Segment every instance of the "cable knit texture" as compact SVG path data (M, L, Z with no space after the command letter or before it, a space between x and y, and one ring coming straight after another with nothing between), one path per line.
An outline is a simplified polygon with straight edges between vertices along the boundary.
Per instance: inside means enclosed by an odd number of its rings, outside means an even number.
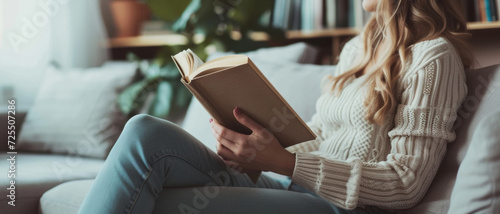
M444 37L418 43L412 47L412 60L407 64L407 68L399 80L397 92L400 103L387 118L386 123L382 125L372 124L364 118L366 107L363 105L367 88L363 83L365 75L358 78L352 77L339 96L325 91L318 100L316 106L316 113L308 124L318 137L316 140L306 142L287 148L290 151L296 153L296 164L292 178L293 182L299 184L316 193L336 205L346 209L353 209L361 205L372 205L384 208L400 209L413 207L420 201L426 192L446 152L446 143L454 140L455 134L452 127L457 115L457 111L467 93L464 68L459 56L451 44ZM362 45L360 37L356 37L347 43L342 51L336 73L340 74L353 65L361 50Z

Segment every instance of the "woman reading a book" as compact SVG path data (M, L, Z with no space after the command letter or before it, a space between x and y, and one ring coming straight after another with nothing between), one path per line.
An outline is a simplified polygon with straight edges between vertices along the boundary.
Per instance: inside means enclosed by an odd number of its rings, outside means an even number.
M457 3L452 0L363 0L363 8L373 13L373 17L368 23L361 35L348 42L342 52L335 76L329 76L325 82L325 90L317 103L317 111L308 125L318 138L284 149L276 139L238 108L233 109L234 117L253 132L249 135L238 133L221 126L217 121L210 121L213 132L218 141L217 153L212 152L185 131L169 122L147 116L136 116L129 121L110 154L82 206L80 213L152 213L156 203L170 203L156 199L161 191L170 191L171 200L183 196L177 195L176 187L201 187L202 192L193 190L183 203L172 204L168 211L176 213L201 213L214 210L217 203L224 205L217 210L224 213L243 212L237 203L224 204L232 199L223 194L223 186L271 188L310 193L310 196L287 202L288 210L301 211L301 207L306 207L309 213L383 213L382 209L403 209L415 206L424 196L445 154L447 143L454 141L455 135L452 127L457 116L457 110L467 94L464 67L470 66L472 59L465 40L468 36L465 22ZM241 169L245 172L260 171L270 171L289 176L291 183L280 182L262 174L255 185L246 174L237 172L233 169ZM255 204L266 199L249 193L241 204ZM244 152L256 145L265 145L260 149L253 149L254 153ZM262 213L277 209L272 207L261 208ZM279 200L270 195L270 200Z

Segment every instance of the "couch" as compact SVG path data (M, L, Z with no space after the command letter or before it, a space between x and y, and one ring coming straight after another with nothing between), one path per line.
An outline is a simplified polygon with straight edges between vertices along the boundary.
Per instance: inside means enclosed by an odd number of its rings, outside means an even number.
M500 65L480 69L467 71L469 93L459 113L456 125L457 140L448 146L448 152L426 196L416 207L408 210L393 210L394 213L447 213L449 209L455 213L493 213L499 209L500 185L500 175L489 167L500 167L499 149L478 150L479 146L491 141L492 148L496 148L494 142L499 143L500 137L497 135L488 140L474 135L483 129L496 127L482 125L481 121L495 118L493 114L500 104ZM16 165L17 170L16 207L6 205L9 199L5 197L0 198L0 211L10 213L76 213L85 195L104 161L104 157L78 156L78 161L73 160L76 156L72 154L66 154L56 150L46 150L42 152L30 151L18 151ZM272 56L266 57L255 56L254 60L271 82L303 119L307 121L313 115L315 102L320 93L318 84L322 77L333 72L336 66L322 66L301 64L271 60ZM260 208L268 207L267 212L272 213L289 213L296 210L284 209L296 201L309 202L313 206L318 202L298 193L293 195L281 190L259 190L243 188L225 188L221 194L233 195L237 204L237 198L249 194L263 195L262 201L256 209L255 204L238 204L248 213L256 212ZM195 99L190 106L182 127L195 136L208 147L214 149L215 141L211 135L207 121L209 116ZM179 204L184 200L192 200L192 189L176 189L176 196L161 194L159 198ZM290 203L281 204L283 209L271 210L269 207L276 206L276 202L264 196L280 195L285 198L289 198ZM216 212L217 203L225 203L214 198L204 210ZM8 180L4 175L0 180L1 193L5 196ZM158 203L155 213L161 213L165 203ZM3 162L0 169L6 171L7 165ZM4 160L8 158L3 151L0 158ZM67 167L55 170L55 166L62 165ZM22 127L19 119L17 127ZM482 191L478 191L478 186L482 187ZM226 211L232 213L229 206ZM1 138L6 138L3 132Z
M128 118L121 114L115 103L124 88L132 83L136 74L136 63L115 61L105 63L99 67L62 69L51 66L45 72L33 106L26 113L18 109L26 109L22 102L16 104L17 109L15 117L16 129L16 176L15 180L16 184L15 195L16 207L8 205L9 197L0 197L0 213L38 213L41 196L48 190L58 185L69 181L95 178L113 144L116 140ZM246 53L253 59L266 58L270 56L279 56L280 60L297 63L311 63L316 60L317 50L311 46L301 43L296 43L288 46L273 48L264 48ZM0 194L7 196L10 179L6 176L0 176ZM6 108L4 112L0 111L1 130L8 130ZM6 142L0 145L0 159L7 160L10 156L5 153L9 151ZM8 161L0 161L0 169L7 173L10 167ZM1 139L7 139L7 132L0 132Z

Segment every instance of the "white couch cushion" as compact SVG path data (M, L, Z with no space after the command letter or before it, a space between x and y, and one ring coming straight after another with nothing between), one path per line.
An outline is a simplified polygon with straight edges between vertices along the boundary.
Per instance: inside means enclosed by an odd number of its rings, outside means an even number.
M40 209L42 213L47 214L77 214L87 194L91 187L94 182L94 179L88 179L86 180L82 180L70 181L59 185L51 189L44 193L40 200Z
M23 151L60 153L65 154L77 154L83 156L99 158L105 158L118 137L127 119L117 107L116 100L120 91L131 82L135 72L135 64L130 62L109 62L101 67L88 69L77 69L61 71L53 68L48 71L36 98L34 106L30 109L23 125L17 149Z
M457 213L500 213L500 120L500 110L489 115L482 120L475 131L470 145L466 155L459 169L456 182L452 192L450 208L448 213L452 214Z
M44 192L61 183L68 181L80 179L94 179L104 164L104 160L89 158L85 158L68 155L46 154L40 154L18 153L16 156L16 185L15 194L16 206L14 207L7 205L9 198L5 196L8 195L7 189L10 179L6 176L0 176L0 193L3 197L0 197L0 209L2 213L37 213L38 204L41 196ZM6 173L9 167L6 154L1 154L0 170Z

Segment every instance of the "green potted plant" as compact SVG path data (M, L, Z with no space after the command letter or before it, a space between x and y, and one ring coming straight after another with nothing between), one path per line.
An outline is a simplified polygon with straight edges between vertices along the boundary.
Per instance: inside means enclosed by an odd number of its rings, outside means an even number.
M266 31L272 38L283 38L285 34L281 30L271 28L268 23L273 1L263 0L195 0L187 1L165 0L147 0L146 2L155 16L170 23L171 29L186 36L188 40L187 45L177 46L166 46L162 47L155 58L151 61L140 60L131 54L130 59L136 61L138 66L136 78L136 82L122 92L118 101L122 111L130 116L143 110L152 115L165 118L170 115L185 110L190 101L191 95L187 89L180 82L180 75L170 56L190 47L204 61L208 55L210 50L243 52L265 46L266 43L253 41L248 36L251 31Z

